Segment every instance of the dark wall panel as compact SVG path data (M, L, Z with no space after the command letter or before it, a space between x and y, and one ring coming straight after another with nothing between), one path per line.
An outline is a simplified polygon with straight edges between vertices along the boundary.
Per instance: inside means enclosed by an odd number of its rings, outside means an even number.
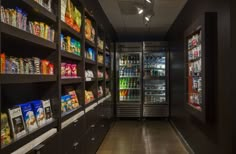
M167 39L170 44L171 51L170 58L171 56L170 65L170 80L171 114L171 119L177 128L189 144L196 154L203 154L220 153L228 154L232 153L232 104L234 103L230 88L232 85L231 81L233 80L230 71L232 66L230 44L231 39L230 24L230 0L189 0L168 32ZM217 64L215 64L217 68L217 85L216 102L214 102L216 108L214 116L216 117L214 122L205 124L201 123L189 114L185 109L184 94L184 31L200 16L205 12L218 12L218 51L213 51L217 56Z

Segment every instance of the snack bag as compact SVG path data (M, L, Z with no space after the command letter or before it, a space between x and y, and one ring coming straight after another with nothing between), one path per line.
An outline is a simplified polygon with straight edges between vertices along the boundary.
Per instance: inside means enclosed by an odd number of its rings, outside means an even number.
M81 45L79 41L77 41L76 44L76 53L75 54L79 56L80 56L81 49Z
M69 53L73 52L71 50L71 37L67 36L66 39L66 51L71 52Z
M73 5L71 2L71 0L67 0L67 6L65 16L65 21L69 26L73 27L73 21L72 17Z
M8 145L11 141L10 132L10 128L9 126L7 114L3 113L1 113L1 145Z
M72 107L74 108L78 108L79 106L79 102L75 91L73 90L74 91L70 91L69 94L71 97Z
M34 113L35 116L37 121L38 126L40 126L45 125L46 121L46 117L45 114L41 100L35 100L37 101L32 101L31 103Z
M73 109L71 97L70 95L66 95L65 98L66 103L67 101L67 110L72 110Z
M77 65L75 64L71 64L71 76L76 77L77 77Z
M66 64L65 71L65 76L67 77L71 77L72 74L70 73L72 72L71 69L71 64Z
M86 39L91 40L92 30L92 25L90 20L86 18L85 21L85 35Z
M66 71L66 63L61 63L61 76L64 77L65 77Z
M31 103L27 103L25 104L21 104L19 105L21 108L23 116L25 122L29 132L30 132L38 128L36 121L36 119L32 108Z
M61 0L61 19L64 23L65 21L65 16L67 5L67 0Z
M0 56L0 63L1 61L0 68L0 73L5 73L6 60L6 56L5 53L2 53Z
M74 29L78 32L80 32L81 22L81 14L79 10L75 7L74 8L74 13L73 11L74 16L73 14L74 18L73 16L74 20L74 22L73 29Z
M67 111L67 107L66 96L62 96L61 99L61 112L63 113Z

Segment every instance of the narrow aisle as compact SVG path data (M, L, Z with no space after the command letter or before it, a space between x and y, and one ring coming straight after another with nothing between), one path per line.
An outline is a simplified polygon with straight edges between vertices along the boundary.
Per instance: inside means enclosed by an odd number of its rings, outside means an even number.
M168 121L148 121L144 122L132 121L117 121L108 133L97 153L98 154L186 154L188 153L178 137L171 126Z

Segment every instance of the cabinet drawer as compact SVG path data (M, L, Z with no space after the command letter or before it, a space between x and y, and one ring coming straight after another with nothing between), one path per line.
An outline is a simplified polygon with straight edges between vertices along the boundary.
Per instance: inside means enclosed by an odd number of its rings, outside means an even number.
M99 144L98 139L96 132L89 131L87 137L88 135L86 145L86 153L89 154L95 154L98 148L99 148Z
M90 128L91 126L96 124L97 120L97 108L93 108L95 109L91 110L85 114L86 118L87 126L87 128Z
M62 147L60 145L60 141L61 139L59 135L57 133L56 135L50 138L44 142L37 146L29 152L26 154L52 154L50 153L62 154L61 151L62 150L58 147Z

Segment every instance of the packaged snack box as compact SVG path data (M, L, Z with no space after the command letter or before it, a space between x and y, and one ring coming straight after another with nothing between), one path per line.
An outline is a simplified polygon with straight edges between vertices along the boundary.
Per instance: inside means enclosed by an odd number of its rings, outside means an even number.
M66 96L62 96L61 99L61 111L62 113L67 111L67 107Z
M25 135L26 133L26 129L25 124L23 118L21 107L17 106L19 107L11 108L13 109L8 109L9 116L11 124L12 131L13 133L14 139L17 139Z
M30 103L25 103L27 104L21 104L19 105L21 108L24 120L29 132L30 132L38 128L36 121L36 119L34 115L34 113L32 107Z
M79 106L79 102L75 91L73 90L74 91L70 91L69 94L71 96L72 106L74 108L78 108Z
M38 126L40 126L45 125L46 121L46 117L45 114L41 100L34 100L36 101L32 101L31 103L34 113L35 116L37 121Z
M46 122L50 122L53 118L52 115L52 111L51 107L50 100L42 100L42 103L45 115Z

